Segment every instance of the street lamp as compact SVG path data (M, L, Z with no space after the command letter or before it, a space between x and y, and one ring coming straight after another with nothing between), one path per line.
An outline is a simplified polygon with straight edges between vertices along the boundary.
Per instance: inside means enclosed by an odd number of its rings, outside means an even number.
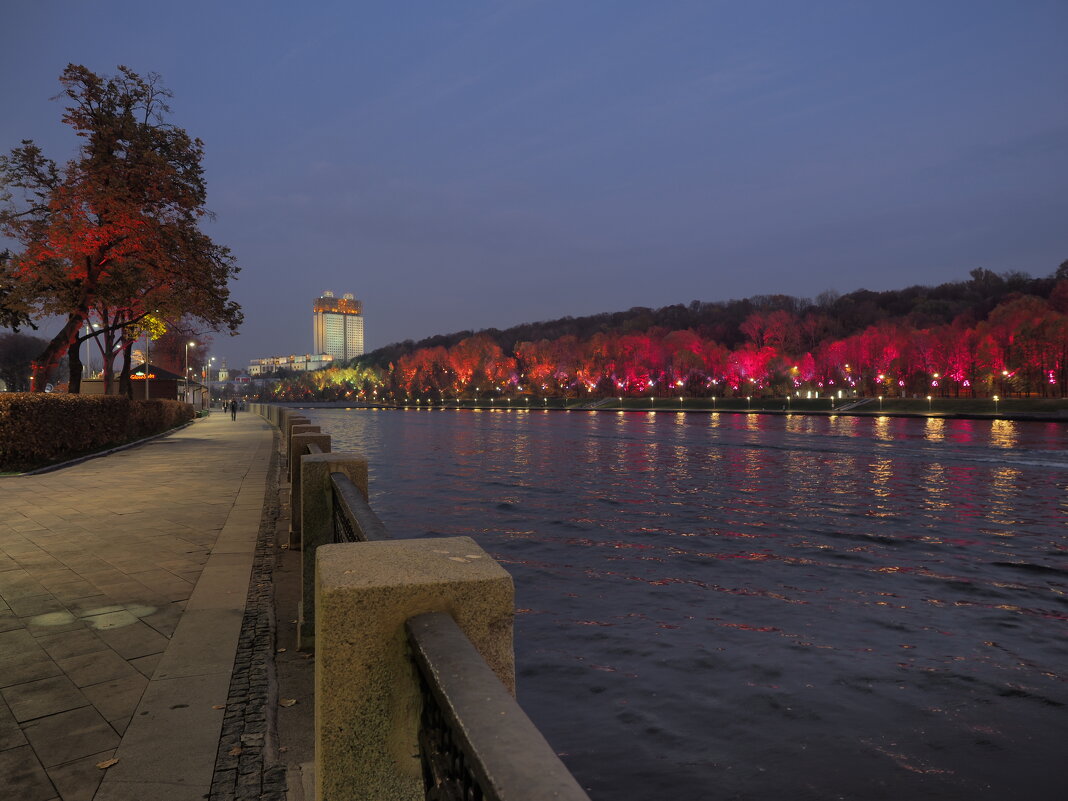
M926 399L928 400L929 408L929 412L933 411L932 410L932 396L927 394Z
M999 414L998 413L998 407L999 401L1000 399L998 395L993 395L992 399L994 403L995 407L995 415Z
M192 341L185 344L185 374L184 378L185 386L185 399L187 403L190 402L188 385L189 381L189 347L197 345Z

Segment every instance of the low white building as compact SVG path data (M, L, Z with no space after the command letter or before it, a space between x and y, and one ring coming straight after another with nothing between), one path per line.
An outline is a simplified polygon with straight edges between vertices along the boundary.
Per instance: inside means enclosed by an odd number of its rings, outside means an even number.
M270 357L251 360L248 370L249 376L260 376L282 369L300 372L307 372L319 370L332 366L334 357L326 353Z

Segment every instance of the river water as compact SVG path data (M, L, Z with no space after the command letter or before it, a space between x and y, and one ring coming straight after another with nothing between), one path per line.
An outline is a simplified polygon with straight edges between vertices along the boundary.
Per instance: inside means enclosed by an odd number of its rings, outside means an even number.
M309 410L305 413L332 435L334 450L361 450L371 460L371 503L395 536L472 536L513 574L517 591L516 646L519 701L595 801L663 799L1064 799L1068 732L1068 430L1063 423L684 413Z

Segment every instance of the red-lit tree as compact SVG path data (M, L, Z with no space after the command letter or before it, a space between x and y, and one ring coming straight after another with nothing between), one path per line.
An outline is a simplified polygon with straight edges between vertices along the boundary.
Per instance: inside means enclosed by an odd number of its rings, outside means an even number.
M555 361L553 357L553 342L547 339L542 339L536 342L520 342L516 344L515 351L520 373L520 387L525 391L537 392L542 391L547 387L555 372Z
M114 77L99 77L84 67L71 64L59 78L69 104L62 119L83 139L75 157L60 168L28 139L0 160L0 183L14 191L11 202L0 210L0 231L24 247L5 264L2 281L22 305L37 315L65 316L67 322L40 355L34 368L35 388L40 389L64 353L77 350L92 309L102 305L117 313L106 324L119 330L154 312L174 319L188 314L214 327L225 326L234 332L243 318L238 305L229 300L228 282L239 271L227 249L217 245L197 228L205 214L206 189L201 168L203 144L166 121L168 92L154 73L143 78L122 65ZM77 376L72 375L73 390L77 391Z
M678 390L691 384L695 378L704 377L704 361L702 357L702 339L693 331L688 329L673 331L664 338L663 345L669 364L669 382Z
M502 365L505 357L499 345L486 335L480 334L462 340L451 348L448 353L448 365L455 377L457 390L462 392L471 389L488 389L489 385L499 383L503 374L514 372L514 360L510 360L511 370Z

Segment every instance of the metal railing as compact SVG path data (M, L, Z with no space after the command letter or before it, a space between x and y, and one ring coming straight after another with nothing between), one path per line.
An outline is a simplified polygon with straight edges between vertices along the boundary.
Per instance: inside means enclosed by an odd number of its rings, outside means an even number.
M545 798L560 801L590 801L586 794L518 704L448 613L435 612L415 616L406 623L409 642L420 678L422 701L419 743L427 801L540 801Z
M334 471L330 475L332 490L334 543L389 540L391 537L385 526L370 507L360 490L346 474Z

